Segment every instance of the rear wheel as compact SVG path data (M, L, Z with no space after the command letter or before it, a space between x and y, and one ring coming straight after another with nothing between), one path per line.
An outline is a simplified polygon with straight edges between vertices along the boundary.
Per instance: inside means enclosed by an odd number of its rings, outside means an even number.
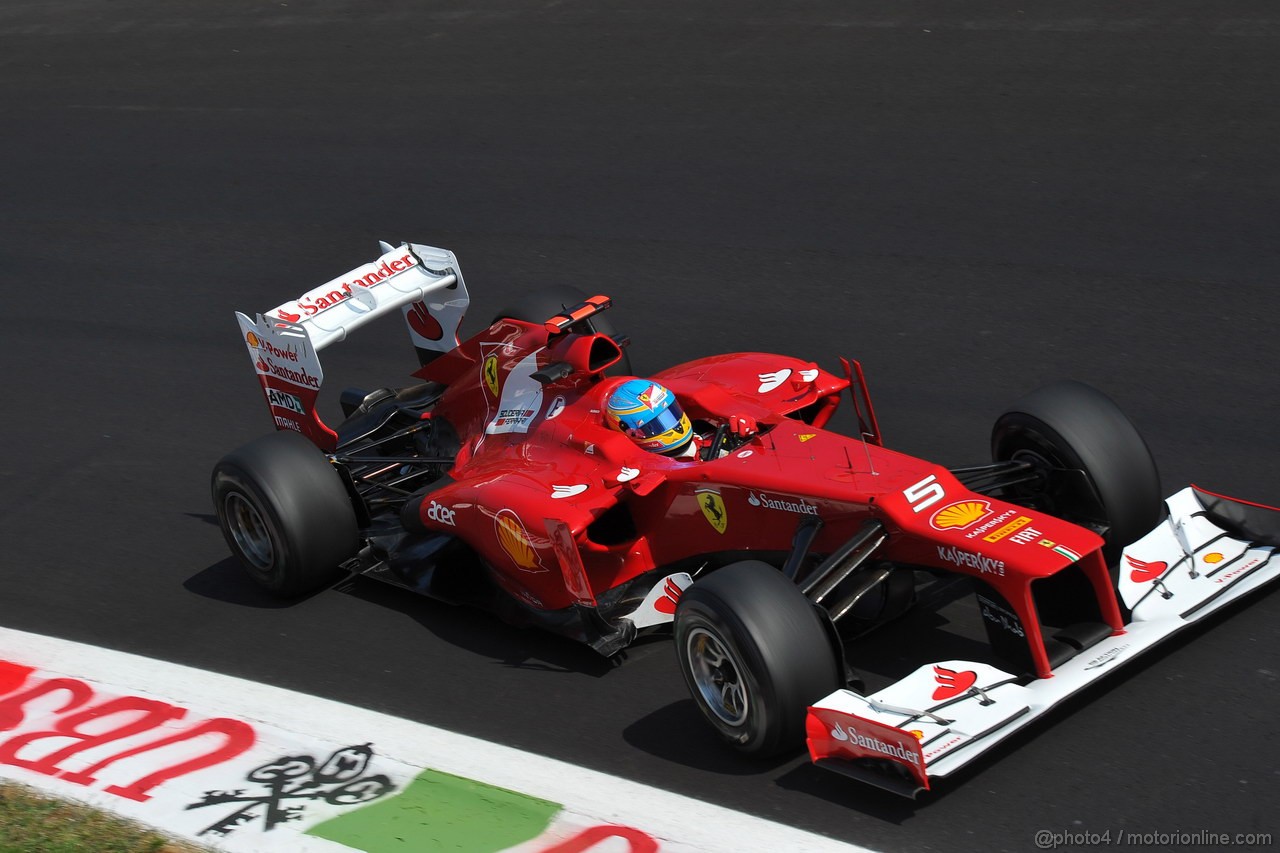
M221 458L212 474L213 499L220 526L229 547L251 578L270 592L280 596L296 596L323 586L334 578L341 563L355 554L358 543L357 521L348 493L332 464L308 440L293 432L276 432L256 440Z
M589 295L570 285L554 285L527 293L517 298L495 313L494 320L508 318L534 323L542 323L559 313L586 300ZM618 362L604 373L609 376L633 376L629 347L622 350L622 356ZM613 336L617 334L611 320L603 314L597 314L586 321L595 333ZM610 308L608 314L616 309Z
M835 652L814 608L794 584L773 567L760 561L745 561L722 568L694 584L682 596L675 616L675 637L680 666L693 699L709 723L727 741L742 752L763 757L802 748L806 708L841 685Z
M1017 488L1010 496L1015 501L1033 503L1066 520L1106 527L1104 555L1110 564L1118 560L1121 550L1153 528L1161 516L1162 500L1158 473L1149 449L1136 428L1110 398L1090 386L1072 380L1045 385L1022 398L997 420L992 431L992 459L1028 462L1043 475L1035 485ZM1083 475L1064 472L1080 471Z

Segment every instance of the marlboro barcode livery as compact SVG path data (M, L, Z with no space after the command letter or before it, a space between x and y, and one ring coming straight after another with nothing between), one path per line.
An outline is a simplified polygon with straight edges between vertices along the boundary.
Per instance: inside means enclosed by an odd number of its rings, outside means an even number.
M808 746L817 764L911 797L1173 634L1280 575L1280 514L1272 509L1189 487L1162 502L1156 467L1142 437L1108 397L1077 381L1049 384L1016 401L993 424L990 461L951 468L885 448L861 366L844 358L835 372L793 356L751 352L716 355L635 377L625 351L631 341L609 322L611 299L559 288L486 313L491 322L463 342L457 334L470 301L454 254L424 245L384 246L381 257L252 319L239 313L240 329L277 431L225 456L213 470L213 500L229 547L252 577L272 592L289 597L318 589L348 571L431 596L480 606L514 622L539 625L612 657L645 632L671 631L689 692L714 732L742 752L764 756ZM343 421L330 427L317 412L324 377L318 354L373 320L401 312L419 359L412 385L340 393ZM982 634L959 659L944 651L915 662L871 689L857 673L861 637L894 629L904 614L961 594ZM830 430L831 417L847 399L856 427L852 436Z

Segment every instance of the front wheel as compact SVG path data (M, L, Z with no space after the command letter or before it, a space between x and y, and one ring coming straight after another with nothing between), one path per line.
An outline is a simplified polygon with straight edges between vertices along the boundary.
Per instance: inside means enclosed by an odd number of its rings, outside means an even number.
M1054 515L1079 523L1094 523L1105 529L1104 555L1110 564L1118 560L1122 549L1152 529L1161 517L1162 499L1158 473L1150 451L1134 425L1110 398L1088 385L1070 380L1045 385L1022 398L996 420L992 434L992 459L1029 462L1042 476L1038 484L1018 489L1008 496L1016 502L1032 502Z
M760 561L744 561L722 568L694 584L681 597L675 617L675 638L680 667L695 703L713 728L728 742L743 753L764 757L798 749L803 745L806 707L841 686L835 652L814 608L794 584L775 568Z
M357 521L349 495L334 467L312 443L296 433L279 431L256 440L223 457L213 470L211 487L219 524L229 547L252 579L273 594L287 598L313 591L334 578L341 563L355 554L358 543Z

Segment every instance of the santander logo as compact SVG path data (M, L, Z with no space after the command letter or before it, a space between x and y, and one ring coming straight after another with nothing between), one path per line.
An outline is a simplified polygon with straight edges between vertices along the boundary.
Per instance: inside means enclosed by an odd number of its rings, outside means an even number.
M279 319L292 323L299 322L303 316L312 317L350 298L354 287L369 288L418 264L413 254L407 253L391 260L381 259L381 263L373 262L351 272L352 280L320 287L277 309L274 313ZM434 340L431 335L423 334L426 338Z
M762 394L770 392L782 385L791 375L792 371L788 368L784 368L775 372L758 374L759 385L758 392Z
M667 577L664 587L664 594L654 602L654 608L660 612L669 615L674 614L683 591L675 581Z
M1125 560L1131 568L1130 579L1136 583L1143 583L1155 581L1167 570L1168 564L1163 561L1153 561L1149 562L1140 560L1126 554Z
M967 691L976 683L977 673L973 671L956 672L940 666L934 666L935 679L939 686L932 694L933 701L940 701L953 698Z
M437 341L443 337L444 333L442 327L423 302L419 301L412 304L409 308L406 316L408 324L416 333L426 340Z

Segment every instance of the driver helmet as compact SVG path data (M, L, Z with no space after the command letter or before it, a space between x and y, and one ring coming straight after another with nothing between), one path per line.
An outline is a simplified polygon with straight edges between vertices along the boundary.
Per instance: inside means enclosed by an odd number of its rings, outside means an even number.
M641 448L666 455L677 455L685 450L693 437L691 424L673 393L661 384L647 380L633 379L620 384L609 396L606 407L606 419L609 425L630 437Z

